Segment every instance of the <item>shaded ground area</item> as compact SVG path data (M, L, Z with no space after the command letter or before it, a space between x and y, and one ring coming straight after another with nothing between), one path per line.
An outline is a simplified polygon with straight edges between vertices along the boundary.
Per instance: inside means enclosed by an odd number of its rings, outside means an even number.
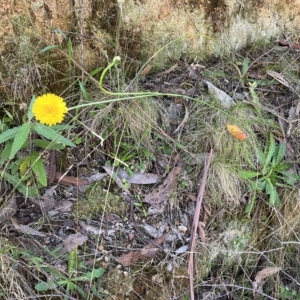
M298 191L299 127L299 72L297 44L289 44L282 40L280 44L268 49L246 49L234 55L197 63L185 60L172 60L168 69L158 74L147 73L147 66L139 79L125 84L128 92L147 91L164 93L164 96L128 100L101 105L80 112L82 124L68 133L79 146L75 149L66 149L60 152L52 150L43 153L47 165L49 184L40 199L29 199L17 194L11 195L1 215L3 246L12 259L6 263L6 268L15 263L15 280L23 291L20 295L37 299L37 294L46 295L41 299L103 299L190 299L188 267L192 227L199 187L208 153L213 149L214 155L209 171L197 232L194 260L194 299L300 299ZM275 146L283 143L286 147L279 162L291 163L287 171L296 181L289 181L290 175L282 172L275 178L265 174L278 194L279 205L272 204L272 191L265 186L253 188L253 183L265 166L258 157L260 148L271 161L280 150L270 151L273 140ZM228 124L236 126L247 136L243 140L226 129ZM86 88L91 99L99 99L100 92L88 84ZM251 171L257 173L255 178L244 178L240 171ZM116 81L108 78L105 86L112 90L116 88ZM3 300L9 287L3 281ZM102 147L97 135L106 139ZM10 194L11 186L6 186L6 195ZM271 169L273 173L284 171Z

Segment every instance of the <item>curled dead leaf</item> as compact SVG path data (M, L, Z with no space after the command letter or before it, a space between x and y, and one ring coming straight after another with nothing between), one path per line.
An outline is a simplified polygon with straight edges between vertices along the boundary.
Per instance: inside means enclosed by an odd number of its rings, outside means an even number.
M231 135L240 141L246 140L247 136L239 127L235 125L230 125L228 124L226 125L228 130Z
M258 299L260 294L262 291L263 279L264 279L274 274L280 270L282 269L278 267L268 267L261 270L256 274L255 279L252 284L253 286L253 292L254 300Z
M134 251L132 251L128 253L123 255L120 259L120 263L124 266L130 266L131 264L140 260L145 260L149 259L154 258L160 248L159 245L163 243L166 238L166 234L163 235L140 250Z

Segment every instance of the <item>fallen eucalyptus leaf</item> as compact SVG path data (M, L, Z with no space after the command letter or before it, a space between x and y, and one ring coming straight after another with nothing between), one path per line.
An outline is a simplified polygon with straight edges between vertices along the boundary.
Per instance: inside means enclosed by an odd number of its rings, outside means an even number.
M206 85L207 85L209 94L210 94L217 98L220 102L221 106L227 109L231 107L231 106L235 104L234 100L227 94L223 91L214 86L211 82L207 81L205 81Z

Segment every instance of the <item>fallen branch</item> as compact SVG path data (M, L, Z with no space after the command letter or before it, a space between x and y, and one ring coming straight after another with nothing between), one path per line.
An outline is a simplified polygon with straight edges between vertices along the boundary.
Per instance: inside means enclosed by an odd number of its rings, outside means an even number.
M207 178L209 169L213 154L213 150L211 150L209 156L205 161L205 167L204 169L202 178L197 197L197 199L192 228L191 236L190 251L190 255L189 262L188 271L190 282L190 300L194 300L194 286L193 281L194 261L193 256L195 245L196 231L197 233L198 224L202 202L203 197Z

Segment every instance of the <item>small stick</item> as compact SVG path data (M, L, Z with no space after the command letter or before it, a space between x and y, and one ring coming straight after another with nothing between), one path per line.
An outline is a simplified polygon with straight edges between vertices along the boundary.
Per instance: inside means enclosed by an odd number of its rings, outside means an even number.
M205 166L200 186L198 192L196 205L193 222L192 227L191 239L190 248L190 255L189 262L188 271L190 282L190 300L194 300L194 292L193 277L194 265L193 254L195 246L195 241L198 224L203 197L207 178L209 169L213 154L213 150L211 149L209 156L206 160L205 162Z

